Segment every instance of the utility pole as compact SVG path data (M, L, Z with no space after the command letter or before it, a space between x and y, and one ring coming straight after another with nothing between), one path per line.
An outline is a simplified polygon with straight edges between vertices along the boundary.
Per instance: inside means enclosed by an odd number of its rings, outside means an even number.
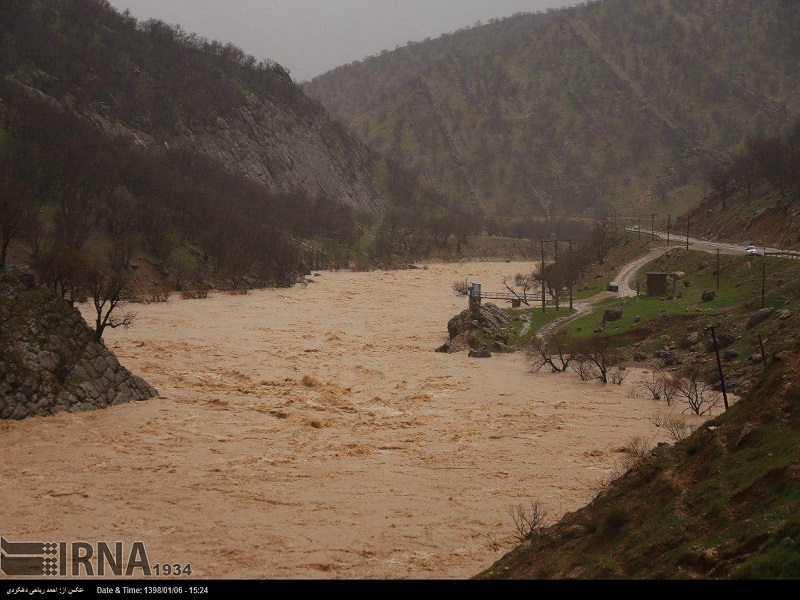
M558 260L558 240L554 238L554 267L553 269L554 273L555 285L557 289L555 289L555 309L557 313L559 310L559 304L560 288Z
M671 219L671 215L669 215L668 218L667 237L667 246L671 245L670 244L670 239Z
M729 407L723 371L718 347L717 340L715 332L715 327L710 327L712 335L713 342L715 351L719 374L724 403L725 408L727 412Z
M689 216L687 213L686 230L686 249L689 250L689 227L690 221Z
M572 240L568 240L569 246L569 282L570 280L569 291L570 296L569 301L570 314L573 310L573 289L574 285L573 254Z
M545 250L544 246L545 244L544 240L541 240L541 272L540 276L542 292L542 312L546 314L545 280Z

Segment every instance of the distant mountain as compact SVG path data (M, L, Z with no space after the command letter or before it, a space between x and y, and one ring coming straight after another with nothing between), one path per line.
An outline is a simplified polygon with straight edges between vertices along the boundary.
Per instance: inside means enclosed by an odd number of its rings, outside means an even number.
M422 180L473 210L498 215L580 215L606 205L615 206L623 215L676 214L700 199L707 188L704 178L710 166L741 146L748 136L780 133L800 115L800 4L789 0L652 0L603 0L542 14L522 14L405 47L336 69L309 82L306 90L332 111L342 116L372 147L416 169Z

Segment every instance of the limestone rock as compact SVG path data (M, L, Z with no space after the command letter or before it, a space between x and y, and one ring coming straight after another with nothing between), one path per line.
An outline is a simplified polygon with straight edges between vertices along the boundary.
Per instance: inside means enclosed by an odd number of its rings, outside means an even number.
M30 276L15 269L7 269L0 277L0 294L11 302L21 318L13 326L6 325L0 340L0 354L5 358L0 364L0 418L21 419L36 415L40 416L51 415L65 410L73 412L99 409L124 402L149 399L159 394L142 379L129 373L104 345L93 341L93 333L76 309L48 290L38 287Z
M771 317L775 311L774 308L763 308L753 313L746 326L746 329L751 329L757 326L765 321Z
M683 342L684 347L691 347L697 344L700 340L700 336L698 332L690 332L684 337Z
M490 358L492 357L491 353L489 349L485 347L479 349L470 351L468 356L471 358Z

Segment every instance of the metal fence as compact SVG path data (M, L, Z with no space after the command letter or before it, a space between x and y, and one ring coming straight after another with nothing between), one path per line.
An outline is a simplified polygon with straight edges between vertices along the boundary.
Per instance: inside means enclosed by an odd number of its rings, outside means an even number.
M794 252L768 252L764 251L764 256L773 256L782 258L793 259L800 259L800 253Z

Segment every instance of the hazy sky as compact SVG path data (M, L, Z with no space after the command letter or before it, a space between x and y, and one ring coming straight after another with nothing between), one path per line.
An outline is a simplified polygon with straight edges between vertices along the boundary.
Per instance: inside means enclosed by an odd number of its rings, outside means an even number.
M270 58L290 70L295 81L304 81L336 67L411 41L418 41L493 18L509 16L517 12L530 12L576 4L578 0L109 0L119 10L130 9L132 15L140 19L157 18L208 38L236 44L258 59Z

